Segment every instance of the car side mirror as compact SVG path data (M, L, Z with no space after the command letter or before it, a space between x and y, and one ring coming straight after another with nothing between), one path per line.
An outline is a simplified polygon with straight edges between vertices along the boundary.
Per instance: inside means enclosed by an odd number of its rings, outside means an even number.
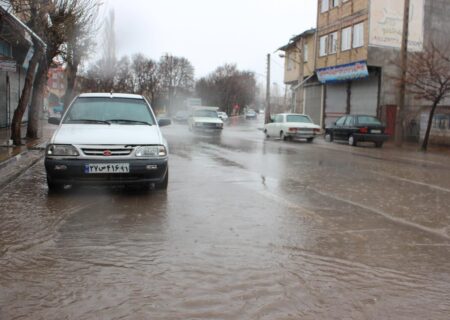
M61 123L61 118L57 117L50 117L48 120L48 122L49 124L58 125Z
M160 119L158 120L158 124L160 127L167 126L171 124L171 119L165 118Z

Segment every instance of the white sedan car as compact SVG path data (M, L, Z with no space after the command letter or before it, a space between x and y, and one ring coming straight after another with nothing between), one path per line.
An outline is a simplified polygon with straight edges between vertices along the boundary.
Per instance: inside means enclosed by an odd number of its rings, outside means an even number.
M219 118L217 110L219 108L213 107L195 107L192 112L188 120L189 130L193 132L214 133L220 134L223 128L223 121Z
M275 115L272 122L265 124L264 128L264 132L267 137L278 137L283 140L306 139L307 142L311 143L316 136L316 135L320 134L321 130L320 126L314 124L310 117L307 115L302 114L286 113Z
M143 96L128 94L108 93L90 93L79 95L69 107L62 118L49 118L49 123L59 124L46 150L45 165L47 176L48 187L50 191L58 191L63 189L64 185L91 184L106 184L139 185L147 189L151 183L158 189L167 189L169 172L168 163L168 145L161 132L159 127L170 124L170 119L163 119L157 120L149 104Z

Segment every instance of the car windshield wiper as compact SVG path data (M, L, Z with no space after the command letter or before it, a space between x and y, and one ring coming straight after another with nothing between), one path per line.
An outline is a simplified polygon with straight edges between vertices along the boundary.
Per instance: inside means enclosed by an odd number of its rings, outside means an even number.
M111 123L108 121L93 119L70 119L72 120L68 120L68 122L73 123L73 122L80 123L91 123L102 124L106 124L110 125Z
M136 120L122 119L109 119L106 121L111 122L120 122L132 124L140 124L152 126L152 124L148 122Z

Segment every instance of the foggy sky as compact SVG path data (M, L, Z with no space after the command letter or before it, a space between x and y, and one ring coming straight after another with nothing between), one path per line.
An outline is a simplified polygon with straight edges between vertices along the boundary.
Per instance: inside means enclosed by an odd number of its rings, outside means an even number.
M186 57L194 66L196 79L206 75L225 63L237 63L239 69L255 71L258 75L258 81L263 82L266 71L266 53L272 53L272 80L282 84L283 60L273 51L288 42L291 37L315 26L317 10L317 0L105 0L104 11L114 7L116 19L117 56L140 53L157 60L165 53Z

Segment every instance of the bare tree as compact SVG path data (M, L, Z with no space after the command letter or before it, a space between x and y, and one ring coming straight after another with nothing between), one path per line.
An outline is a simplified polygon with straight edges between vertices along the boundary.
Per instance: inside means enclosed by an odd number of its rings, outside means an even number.
M208 104L219 106L223 110L230 114L234 105L236 104L243 106L250 104L254 101L256 92L256 83L255 76L252 72L246 71L239 71L235 64L226 64L218 68L208 76L199 80L196 85L197 94Z
M80 4L89 2L89 0L10 0L9 2L11 7L15 13L19 14L24 21L47 45L45 55L41 55L33 84L32 97L30 107L28 124L27 129L27 138L34 138L38 137L39 120L43 104L45 88L48 80L48 68L54 62L57 57L61 57L64 44L68 42L70 32L74 32L66 26L74 23L76 17L79 17L79 12ZM19 109L18 116L14 118L12 138L15 143L20 143L20 124L22 120L23 111L21 117ZM24 92L28 92L27 88Z
M185 58L181 57L177 57L167 54L160 58L159 67L162 90L167 93L170 114L173 110L173 102L178 93L187 92L192 90L194 86L194 69L190 62Z
M132 59L132 67L134 76L134 80L135 92L145 96L149 101L153 104L160 92L160 77L158 68L158 64L154 61L145 57L141 54L135 54Z
M408 67L406 71L406 77L405 82L407 91L414 95L416 99L429 102L431 103L431 107L425 136L421 147L423 151L427 150L428 143L433 119L437 106L447 98L450 98L450 63L449 46L440 46L430 43L422 52L412 53L408 59Z
M72 0L76 2L76 9L68 13L69 15L65 22L65 29L67 36L67 42L63 45L62 56L66 64L67 86L64 98L64 106L67 107L73 98L75 93L75 89L76 77L78 73L79 66L83 58L87 57L93 48L94 42L94 37L97 30L95 29L98 12L99 4L97 1L85 0Z

